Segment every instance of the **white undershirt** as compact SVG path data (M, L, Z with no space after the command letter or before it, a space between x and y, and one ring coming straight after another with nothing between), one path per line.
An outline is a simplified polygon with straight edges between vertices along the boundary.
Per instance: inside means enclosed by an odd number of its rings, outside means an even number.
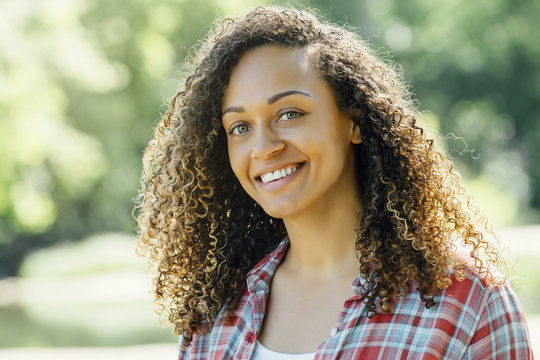
M250 360L314 360L316 352L309 353L293 354L282 353L271 350L265 347L257 340L254 349L253 353Z

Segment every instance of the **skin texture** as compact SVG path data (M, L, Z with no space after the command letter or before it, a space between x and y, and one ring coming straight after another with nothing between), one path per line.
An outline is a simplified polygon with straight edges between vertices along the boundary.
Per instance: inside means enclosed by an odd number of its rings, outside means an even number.
M351 285L357 271L358 259L349 259L346 254L339 269L334 269L334 278L327 272L328 278L319 272L307 273L299 273L291 264L281 263L272 280L270 293L261 330L258 340L266 347L279 352L290 353L301 353L314 352L322 342L327 340L331 329L335 326L345 301L354 296ZM289 258L285 258L285 263Z
M316 69L310 66L305 49L291 49L274 46L262 46L246 53L234 69L223 99L223 125L227 135L228 150L231 167L243 188L270 216L283 219L291 244L288 259L297 259L296 266L303 266L305 271L317 271L342 263L344 257L357 262L352 251L356 237L354 229L358 227L357 215L361 212L360 194L356 182L353 145L361 143L360 127L338 109L332 90ZM277 188L267 188L257 175L278 168L282 168L296 164L303 164L297 172L291 175L294 179ZM269 104L268 99L292 91L302 92L284 96Z
M366 282L363 294L369 318L381 312L392 313L395 303L408 293L413 283L426 307L436 306L434 296L450 285L450 268L459 280L465 269L454 256L457 242L467 248L480 274L488 281L492 280L490 268L502 265L500 253L491 241L493 234L487 221L469 196L451 162L426 135L414 104L397 68L380 59L368 44L353 33L341 27L320 22L310 12L262 6L237 19L218 20L214 29L189 59L185 69L187 76L184 86L172 99L168 110L160 121L143 157L144 168L136 212L140 238L137 250L146 256L155 273L155 298L160 310L183 336L183 347L189 346L194 332L207 333L218 316L230 321L245 287L245 275L288 234L292 245L277 275L271 294L290 286L286 282L293 278L305 291L308 287L310 270L321 279L321 286L331 286L324 280L336 276L348 284L353 273L360 274ZM247 97L232 99L233 81L242 74L234 70L264 45L297 50L281 54L298 60L296 70L308 78L314 69L329 87L340 115L331 119L349 119L359 129L360 143L353 142L350 122L341 122L342 133L308 131L310 122L320 121L321 115L297 116L294 112L278 116L270 110L268 99L284 88L267 93L257 87L272 66L268 65L253 74ZM252 178L275 161L307 161L296 178L278 191L263 191ZM235 128L241 132L248 130L246 141L235 142L234 149L223 123L233 112L224 112L231 107L244 107L248 127ZM274 102L274 107L287 101L306 103L305 95L297 94ZM292 138L294 127L302 128L310 137ZM331 322L326 314L320 314L321 327L328 327ZM338 161L328 163L324 148L334 154ZM351 162L357 190L350 186ZM331 103L317 109L336 113ZM235 154L236 147L247 146L245 153ZM342 302L346 294L334 288L337 294ZM327 139L334 139L336 144L328 145ZM327 304L334 309L341 305Z
M290 250L273 277L271 292L259 340L266 346L277 351L295 353L314 351L327 336L337 318L344 299L354 296L350 286L358 271L358 260L354 257L355 230L358 226L356 215L361 211L360 196L356 182L353 145L361 142L359 127L338 109L332 90L316 70L309 64L305 49L291 49L273 46L262 46L246 53L234 69L223 99L223 123L227 136L229 157L232 169L246 192L271 216L283 219L290 241ZM257 175L278 168L301 163L304 165L289 177L293 179L282 178L278 188L267 188ZM276 95L295 91L301 92L283 96L274 102Z
M352 121L339 112L330 88L313 68L309 65L302 49L289 49L272 46L264 46L247 53L234 70L223 100L223 109L242 106L243 112L227 112L223 117L224 128L228 133L228 151L232 169L246 192L270 215L277 218L296 219L306 217L316 221L324 217L337 198L344 200L349 196L360 199L355 182L352 142L360 144L359 130ZM256 175L278 168L285 168L299 163L304 164L290 177L295 176L293 181L274 189L267 187ZM268 99L274 95L297 89L306 94L290 94L268 105ZM359 212L360 206L355 209L343 209L342 212ZM242 129L241 135L238 128Z

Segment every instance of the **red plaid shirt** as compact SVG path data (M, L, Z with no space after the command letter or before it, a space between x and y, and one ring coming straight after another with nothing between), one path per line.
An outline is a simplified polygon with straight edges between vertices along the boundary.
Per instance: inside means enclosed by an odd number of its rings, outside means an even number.
M354 296L345 301L334 330L326 341L318 346L315 360L347 359L533 359L526 322L516 295L506 283L499 286L487 285L472 271L463 282L453 279L453 284L436 297L436 305L427 310L415 289L396 305L393 314L380 313L370 320L366 315L366 307L362 300L362 278L358 277L353 283ZM247 287L236 310L236 316L232 323L223 323L219 316L211 331L207 335L194 334L192 344L184 351L180 350L179 359L250 359L262 324L271 278L288 248L288 240L284 240L274 251L251 270L247 277Z

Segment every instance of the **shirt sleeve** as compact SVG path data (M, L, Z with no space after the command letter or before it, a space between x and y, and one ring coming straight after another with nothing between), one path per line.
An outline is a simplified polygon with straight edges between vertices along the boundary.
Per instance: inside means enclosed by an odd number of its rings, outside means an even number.
M466 352L464 359L534 359L532 352L528 330L525 318L517 297L509 285L506 282L499 286L492 286L487 298L485 306L481 314L477 329Z

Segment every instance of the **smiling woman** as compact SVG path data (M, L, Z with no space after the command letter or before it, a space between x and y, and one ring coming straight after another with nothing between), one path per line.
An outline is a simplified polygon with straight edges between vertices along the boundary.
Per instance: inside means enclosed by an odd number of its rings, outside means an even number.
M354 216L360 211L360 196L357 189L354 172L354 154L352 144L360 143L359 125L355 125L353 120L341 113L336 104L332 90L308 60L308 50L304 48L293 49L276 46L265 45L246 52L234 69L223 97L223 125L228 135L228 149L230 164L243 189L272 217L284 219L303 217L310 220L301 227L310 228L311 222L323 218L327 220L330 207L334 204L340 211L330 213L340 216L344 213ZM341 208L341 199L353 197L358 202L351 208Z
M409 95L394 69L380 60L358 36L337 26L322 23L305 11L269 7L256 9L242 18L226 21L205 41L194 60L194 70L162 119L146 151L138 218L140 234L139 250L149 256L156 269L156 299L181 337L180 359L222 359L491 358L532 358L525 321L515 294L494 267L502 264L496 247L487 240L491 235L486 218L475 209L450 161L436 149L417 122L417 114ZM466 254L458 250L460 243L469 250Z

